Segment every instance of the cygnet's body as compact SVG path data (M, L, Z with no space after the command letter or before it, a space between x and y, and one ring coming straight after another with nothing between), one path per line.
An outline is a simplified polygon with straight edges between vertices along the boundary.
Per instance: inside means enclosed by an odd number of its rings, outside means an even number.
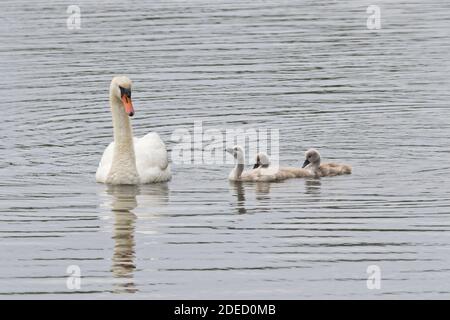
M264 153L259 153L256 157L256 163L251 170L244 171L244 165L245 161L243 148L239 146L235 146L232 148L228 148L226 151L233 155L236 160L236 164L230 173L228 179L232 181L267 182L271 182L282 181L290 178L309 177L314 176L306 170L298 168L280 168L275 166L271 167L269 157Z
M227 148L226 151L231 154L232 154L236 161L236 165L231 171L228 177L229 181L259 181L261 173L259 169L253 169L245 171L244 169L245 165L245 160L243 148L239 146L235 146L232 148Z
M313 149L309 149L305 154L305 160L302 167L303 168L312 174L317 177L336 176L336 175L351 174L352 170L351 166L343 164L329 163L321 163L321 159L320 154L317 150Z
M291 178L300 178L313 177L314 175L309 171L301 168L289 167L270 167L270 160L267 154L263 152L257 153L255 164L253 168L255 169L259 168L264 175L274 176L277 181L283 180Z

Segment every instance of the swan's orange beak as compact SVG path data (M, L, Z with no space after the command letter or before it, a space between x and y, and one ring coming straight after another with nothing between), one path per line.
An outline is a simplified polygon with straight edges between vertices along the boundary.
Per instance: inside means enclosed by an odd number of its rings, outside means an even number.
M125 94L123 95L122 95L121 99L125 108L126 113L131 117L134 115L134 109L132 103L131 97L129 97Z

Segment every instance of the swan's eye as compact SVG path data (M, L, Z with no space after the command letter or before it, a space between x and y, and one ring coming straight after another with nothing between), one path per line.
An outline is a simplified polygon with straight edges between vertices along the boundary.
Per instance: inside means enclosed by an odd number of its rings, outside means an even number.
M119 86L121 93L122 98L125 95L130 98L131 98L131 89L127 89L120 86Z

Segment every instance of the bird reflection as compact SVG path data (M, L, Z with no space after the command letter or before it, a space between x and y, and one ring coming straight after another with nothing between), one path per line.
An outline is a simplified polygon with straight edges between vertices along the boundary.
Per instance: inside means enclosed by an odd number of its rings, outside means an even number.
M238 182L230 182L230 184L234 187L236 194L237 198L236 207L238 213L241 214L245 214L247 211L245 207L245 190L242 182L236 181Z
M259 207L256 211L261 212L270 211L270 206L266 205L270 203L271 196L270 195L271 191L271 187L274 182L265 182L245 183L238 181L230 181L230 187L236 197L236 203L235 207L238 214L245 214L249 212L248 208L246 208L246 201L247 201L245 193L247 191L244 186L246 185L247 189L252 189L253 186L255 192L256 200L260 201L264 206ZM321 180L317 178L312 178L308 179L305 179L305 193L312 195L320 195L321 191ZM250 209L251 212L255 209Z
M115 211L115 223L114 228L115 230L113 238L115 241L114 252L112 260L112 272L115 277L124 280L117 284L116 291L133 293L137 291L134 282L134 271L136 267L134 262L135 254L135 244L134 233L136 216L132 213L128 211L119 212Z
M136 196L140 193L139 186L133 185L108 185L106 191L107 194L112 196L111 207L112 211L117 212L131 211L137 207L137 201Z
M147 213L140 212L138 216L152 214L158 206L166 205L168 201L169 189L167 184L161 183L162 184L143 185L139 186L133 185L108 185L106 188L106 194L110 196L106 204L111 210L114 217L114 228L112 237L115 241L111 272L116 280L114 293L134 293L138 291L134 282L134 273L136 268L135 261L135 232L137 216L131 211L138 207L146 209Z
M139 193L139 187L131 185L127 186L107 186L107 193L113 197L111 207L115 220L113 238L115 242L112 260L112 272L114 277L121 280L115 284L115 288L114 292L119 293L127 292L132 293L137 291L134 281L134 272L136 268L134 261L135 257L135 241L134 237L136 217L131 211L137 207L137 202L136 197Z
M261 200L270 198L268 196L270 193L271 182L256 182L255 188L256 196L257 194L257 199Z
M236 209L239 214L245 214L248 212L245 205L246 203L245 190L244 183L240 181L231 181L229 186L233 189L237 199L236 204ZM269 199L270 189L271 182L258 182L254 183L251 183L247 185L254 187L257 200L264 200ZM266 211L265 209L259 208L259 211Z
M305 190L306 194L310 194L312 195L316 194L320 194L321 190L321 184L322 186L321 180L317 178L312 178L314 179L309 179L305 180Z

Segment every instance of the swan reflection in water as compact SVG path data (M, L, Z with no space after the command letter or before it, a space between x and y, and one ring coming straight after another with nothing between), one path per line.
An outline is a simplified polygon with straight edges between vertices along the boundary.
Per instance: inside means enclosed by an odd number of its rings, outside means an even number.
M168 189L167 184L155 184L153 185L107 185L106 190L106 194L110 197L108 204L112 212L114 219L114 228L112 237L114 240L114 251L112 259L112 266L111 271L114 278L118 280L115 284L114 293L134 293L138 291L134 282L134 272L136 268L135 257L135 228L137 217L132 211L138 207L151 208L162 204L166 204L168 200Z
M247 188L254 188L257 201L269 201L270 197L271 185L274 183L281 184L284 182L266 182L244 183L240 181L230 181L230 189L235 192L232 193L236 196L236 209L239 214L244 214L248 212L246 206L245 185L247 185ZM304 180L305 186L305 193L311 195L320 195L321 191L321 180L318 178L310 178ZM269 211L269 208L259 208L258 211L260 212Z
M236 195L237 199L236 203L236 207L238 214L243 214L247 213L247 211L245 207L245 190L242 182L238 181L236 182L230 182L230 186L234 188Z
M236 204L236 209L238 214L244 214L248 212L245 206L246 199L245 194L245 190L244 183L240 181L230 181L230 187L237 199ZM270 190L270 182L257 182L253 183L248 183L246 184L252 186L255 190L257 200L262 200L269 199L268 194L269 196ZM259 209L265 211L267 210L261 209Z
M319 195L321 192L321 186L322 184L320 179L318 178L313 178L305 180L305 189L306 194L315 195Z

